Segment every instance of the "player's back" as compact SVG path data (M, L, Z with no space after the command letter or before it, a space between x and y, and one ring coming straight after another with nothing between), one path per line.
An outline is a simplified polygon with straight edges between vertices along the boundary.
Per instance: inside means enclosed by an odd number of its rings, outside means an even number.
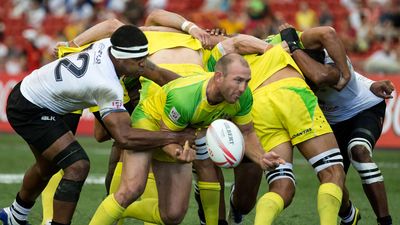
M38 106L48 108L57 113L64 114L75 110L97 105L100 98L109 99L118 99L120 94L122 95L122 88L119 84L118 78L108 53L108 48L111 44L109 39L105 39L96 42L83 52L72 54L52 62L34 71L23 80L21 86L21 91L25 98Z

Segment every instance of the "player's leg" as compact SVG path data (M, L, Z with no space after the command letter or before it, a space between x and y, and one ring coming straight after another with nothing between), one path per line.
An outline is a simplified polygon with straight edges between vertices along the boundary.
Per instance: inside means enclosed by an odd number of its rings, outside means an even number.
M279 216L283 209L290 205L293 199L295 192L295 180L292 168L293 154L292 146L290 142L285 142L270 149L280 155L286 162L285 164L281 165L275 169L271 171L266 172L266 178L269 185L269 191L258 199L256 210L255 224L258 225L272 224L275 219Z
M107 194L114 193L118 188L120 181L121 174L122 170L122 162L121 158L122 152L123 150L117 146L116 146L115 142L113 142L111 150L110 157L109 155L108 169L105 180L105 185L107 190Z
M21 136L29 143L36 158L36 162L27 172L17 198L21 202L20 206L32 204L45 187L51 175L55 174L54 168L63 169L65 173L60 183L54 196L54 212L53 221L63 224L70 224L74 210L79 197L82 186L87 176L89 169L89 160L85 152L63 121L61 116L49 110L38 107L24 98L19 89L19 85L17 85L9 96L7 107L7 115L10 123L20 136ZM23 212L27 215L26 206L18 210Z
M221 188L220 183L218 179L218 174L217 167L209 157L207 150L206 138L205 137L205 131L202 135L203 137L195 140L196 154L196 159L193 163L193 167L196 173L196 185L198 196L197 194L197 199L199 202L199 206L201 206L201 211L204 216L205 222L208 225L217 225L219 218L219 210L220 194Z
M42 206L42 223L40 224L44 225L49 224L49 223L53 217L53 201L54 195L61 180L64 174L63 170L59 170L57 173L52 176L45 188L42 192L41 194Z
M342 189L344 185L344 179L345 175L343 170L342 157L339 150L333 133L327 133L297 144L300 151L313 167L321 183L318 193L318 210L320 217L320 224L336 224L337 219L342 199Z
M153 160L153 170L155 177L157 185L159 204L159 210L162 221L166 224L177 224L181 223L187 211L189 202L192 183L192 163L176 163L164 162Z
M335 137L338 143L343 159L344 170L347 175L350 164L351 164L347 153L347 147L349 139L351 132L351 128L350 130L351 124L349 120L344 122L338 123L331 126L334 131ZM345 185L343 189L343 193L342 202L339 212L339 216L341 221L341 225L354 225L358 223L361 218L361 215L359 210L351 200L350 202L350 197L349 192Z
M110 225L117 220L121 218L124 211L129 205L138 199L143 192L145 188L152 155L152 151L146 151L136 152L128 150L124 150L123 154L124 154L123 158L124 162L122 168L121 181L117 191L111 194L105 199L102 202L96 211L90 222L91 225Z
M377 140L379 139L381 133L383 120L385 112L385 102L380 103L362 112L350 119L352 123L351 132L348 139L349 139L347 146L347 152L351 163L360 176L364 191L374 211L377 218L377 222L380 224L392 224L392 220L389 211L383 176L378 166L373 159L373 149Z
M198 177L197 182L198 191L203 212L206 224L211 225L217 225L219 218L219 211L220 193L221 187L218 178L217 169L215 165L210 158L205 159L196 159L193 164L193 166L195 169Z
M61 180L64 174L64 173L61 169L59 172L52 176L46 187L41 194L42 204L42 225L44 225L50 221L53 216L53 201L54 195ZM74 135L76 134L77 129L81 115L81 111L77 111L76 113L70 113L63 116L64 123L67 125Z
M248 214L254 207L257 201L257 196L262 177L263 172L259 165L251 161L246 157L242 161L238 166L234 168L234 184L232 185L229 200L228 223L231 224L241 224L243 220L244 215Z

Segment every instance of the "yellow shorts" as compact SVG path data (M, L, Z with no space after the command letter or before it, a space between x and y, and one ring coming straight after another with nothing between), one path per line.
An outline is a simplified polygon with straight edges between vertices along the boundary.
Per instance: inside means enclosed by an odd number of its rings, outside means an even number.
M132 120L132 127L144 129L152 131L158 131L160 130L160 126L159 121L156 121L150 117L145 115L142 111L143 114L142 114L139 119ZM153 159L164 162L176 162L176 160L167 154L160 148L154 150L153 155ZM140 110L141 111L141 109L137 107L132 115L139 113L136 111Z
M287 78L272 83L256 90L253 94L253 106L252 111L254 126L257 134L264 149L268 151L280 144L290 141L293 146L297 144L321 135L332 132L331 128L318 105L317 98L302 78Z

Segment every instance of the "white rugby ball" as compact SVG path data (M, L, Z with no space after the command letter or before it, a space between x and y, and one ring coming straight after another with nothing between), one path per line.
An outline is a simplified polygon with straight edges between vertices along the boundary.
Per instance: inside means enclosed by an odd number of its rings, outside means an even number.
M206 141L207 145L208 153L210 157L217 166L225 168L229 168L236 167L241 161L243 157L244 153L244 140L241 132L237 126L229 120L221 119L217 119L210 124L207 130L206 137Z

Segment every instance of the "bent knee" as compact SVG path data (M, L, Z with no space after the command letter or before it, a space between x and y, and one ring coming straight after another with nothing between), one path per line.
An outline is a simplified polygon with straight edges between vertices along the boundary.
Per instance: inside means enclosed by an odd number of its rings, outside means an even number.
M183 220L187 210L187 207L171 207L164 213L160 212L162 221L166 224L171 225L180 224Z
M72 180L81 181L86 179L88 175L90 168L90 162L86 160L78 160L64 169L64 177L65 177Z
M294 197L295 193L295 185L291 179L280 179L271 183L270 186L269 190L270 192L274 192L281 196L284 202L284 206L285 208L290 205Z

